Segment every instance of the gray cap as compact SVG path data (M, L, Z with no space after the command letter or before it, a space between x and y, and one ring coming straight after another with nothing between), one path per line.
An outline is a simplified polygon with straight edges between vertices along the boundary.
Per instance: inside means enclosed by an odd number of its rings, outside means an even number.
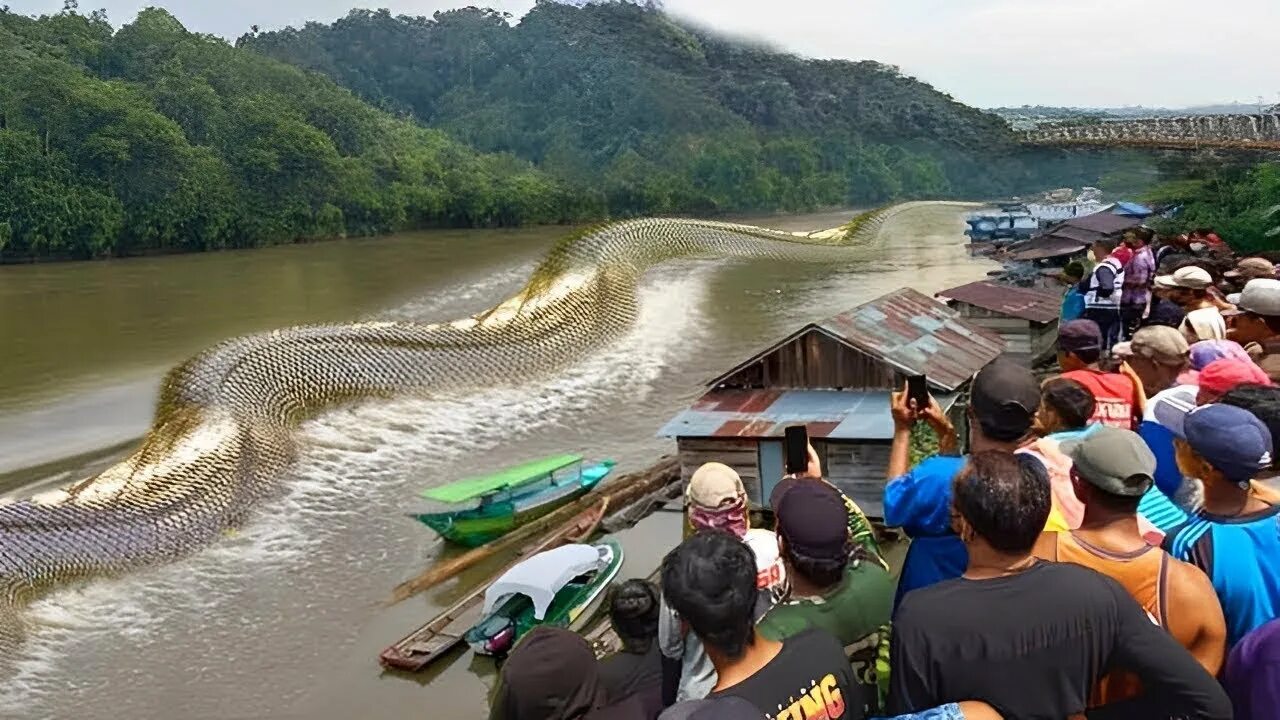
M1234 302L1238 309L1236 312L1229 311L1222 313L1226 315L1233 315L1242 312L1248 312L1263 316L1280 316L1280 280L1263 278L1250 280Z
M1133 432L1119 428L1103 426L1080 440L1061 443L1061 450L1072 459L1074 473L1084 480L1107 493L1124 497L1141 497L1153 485L1156 460L1152 452L1140 436Z

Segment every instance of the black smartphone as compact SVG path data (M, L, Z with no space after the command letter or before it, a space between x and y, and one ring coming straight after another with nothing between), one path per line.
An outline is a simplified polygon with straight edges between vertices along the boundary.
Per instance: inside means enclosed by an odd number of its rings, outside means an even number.
M914 375L907 378L907 385L908 399L915 401L917 411L922 411L929 407L930 401L926 375Z
M807 430L804 425L793 425L785 428L785 470L788 475L802 473L808 469L808 441Z

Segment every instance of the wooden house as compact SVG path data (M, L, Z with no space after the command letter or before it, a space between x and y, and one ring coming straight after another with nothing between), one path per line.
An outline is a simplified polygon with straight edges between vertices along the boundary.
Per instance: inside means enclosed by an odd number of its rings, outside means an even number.
M975 373L1006 349L998 334L968 322L942 303L906 287L821 322L808 324L710 381L708 391L664 426L659 435L676 438L684 482L704 462L719 461L734 467L742 478L754 505L763 506L784 474L783 436L786 426L804 424L821 460L824 474L874 517L882 515L882 494L893 429L889 406L891 391L901 390L908 376L924 374L937 400L950 412L959 412L957 401Z
M1062 297L1060 293L1039 289L1015 287L990 281L979 281L939 292L937 296L958 312L960 317L973 324L996 332L1005 340L1006 356L1013 360L1030 365L1054 352L1056 343Z

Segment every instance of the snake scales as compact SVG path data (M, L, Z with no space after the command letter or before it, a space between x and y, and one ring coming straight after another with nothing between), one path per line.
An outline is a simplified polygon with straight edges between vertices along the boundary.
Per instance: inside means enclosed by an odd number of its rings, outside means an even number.
M848 250L837 246L875 241L885 223L913 203L861 215L839 232L807 236L716 222L650 219L620 222L580 233L555 245L518 294L481 315L448 323L367 322L290 328L224 341L172 369L164 379L153 425L133 454L98 475L64 489L0 506L0 642L17 643L22 637L21 605L57 584L170 560L210 543L241 521L297 455L294 429L302 419L336 403L360 399L493 385L561 368L588 349L624 332L636 316L637 285L648 268L678 257L756 257L804 260L848 258Z

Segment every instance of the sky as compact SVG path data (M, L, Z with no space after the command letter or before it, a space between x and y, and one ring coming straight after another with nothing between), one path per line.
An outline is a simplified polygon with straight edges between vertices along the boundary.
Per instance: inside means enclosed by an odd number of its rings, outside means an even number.
M1268 104L1280 103L1280 52L1276 51L1280 4L1277 0L847 0L665 0L666 10L702 25L809 57L874 60L891 64L966 103L981 107L1033 104L1099 107L1138 105L1176 107L1232 101L1254 103L1260 94ZM114 25L130 21L141 7L160 4L192 30L235 38L255 23L265 30L339 18L361 0L81 0L81 11L104 7ZM371 6L388 7L396 13L427 15L442 9L475 4L507 11L517 18L533 6L533 0L376 0ZM14 12L36 14L59 11L62 0L4 0Z

